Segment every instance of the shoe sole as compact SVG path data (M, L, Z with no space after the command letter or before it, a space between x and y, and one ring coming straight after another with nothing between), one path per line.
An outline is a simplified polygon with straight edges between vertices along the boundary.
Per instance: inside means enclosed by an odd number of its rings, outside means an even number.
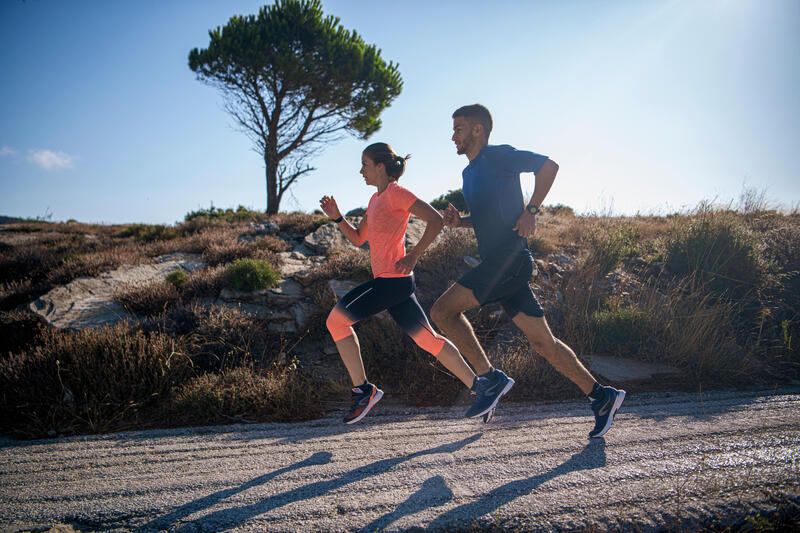
M368 404L362 412L358 416L351 420L344 423L346 424L352 424L362 419L371 409L383 396L383 391L377 388L375 393Z
M625 399L626 393L624 390L619 390L619 393L610 411L609 416L605 425L602 430L598 433L594 435L590 435L590 438L598 438L603 436L610 428L613 422L615 414Z
M483 411L471 416L470 418L476 418L481 417L493 410L501 398L514 386L515 382L512 378L508 378L506 385L502 391L498 395L490 406ZM490 415L485 422L491 419Z

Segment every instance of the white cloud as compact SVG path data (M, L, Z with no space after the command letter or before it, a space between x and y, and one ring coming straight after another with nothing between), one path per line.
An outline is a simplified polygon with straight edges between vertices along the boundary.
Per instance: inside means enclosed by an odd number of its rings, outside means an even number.
M28 158L30 162L47 170L66 168L71 168L75 159L74 157L60 151L54 151L44 149L40 150L30 150Z
M16 155L17 151L12 148L4 145L0 150L0 157L8 157Z

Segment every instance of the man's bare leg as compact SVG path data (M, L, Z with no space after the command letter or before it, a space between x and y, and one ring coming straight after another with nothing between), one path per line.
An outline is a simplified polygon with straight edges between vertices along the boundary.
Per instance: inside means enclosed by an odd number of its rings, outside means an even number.
M483 375L490 371L492 367L484 351L478 341L471 325L462 312L480 305L472 291L456 283L437 299L431 310L431 318L454 344L474 369L477 375Z
M472 370L467 364L455 346L449 340L445 339L444 345L440 352L434 356L468 388L472 387L475 377L475 375Z
M563 375L572 381L588 396L597 382L580 361L572 349L560 340L554 337L544 317L534 317L518 313L512 320L523 332L530 342L534 350L541 355Z

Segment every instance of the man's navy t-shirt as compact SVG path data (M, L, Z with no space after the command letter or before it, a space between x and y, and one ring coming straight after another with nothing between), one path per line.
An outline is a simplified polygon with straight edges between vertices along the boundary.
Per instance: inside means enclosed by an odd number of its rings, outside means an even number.
M470 211L470 215L482 260L493 259L527 248L527 240L516 233L513 229L525 206L520 181L520 172L538 172L548 157L533 152L517 150L509 145L486 145L462 172L463 182L463 194Z

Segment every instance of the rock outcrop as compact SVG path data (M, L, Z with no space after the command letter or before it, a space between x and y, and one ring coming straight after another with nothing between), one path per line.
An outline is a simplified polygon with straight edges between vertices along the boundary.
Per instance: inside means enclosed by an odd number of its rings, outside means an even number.
M66 329L81 329L107 326L126 319L135 319L113 299L114 291L125 284L136 283L144 284L159 279L165 279L168 274L179 269L192 272L204 266L197 255L180 254L157 257L154 264L125 265L94 278L78 278L64 286L55 288L28 305L29 309L41 315L50 324L56 327Z

